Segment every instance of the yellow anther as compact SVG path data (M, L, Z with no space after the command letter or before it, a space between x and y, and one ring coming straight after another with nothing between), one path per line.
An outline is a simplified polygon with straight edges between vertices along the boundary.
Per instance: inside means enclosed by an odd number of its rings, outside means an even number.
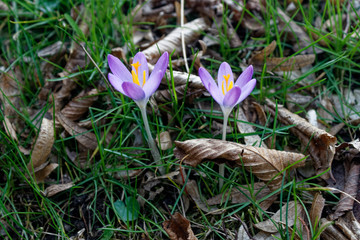
M133 80L134 83L140 86L139 78L138 77L137 72L136 74L134 70L131 71L131 72Z
M228 75L223 75L223 76L225 80L225 81L222 82L222 91L225 96L225 90L226 88L226 92L227 92L233 88L233 81L230 81L230 83L228 82L230 77L230 74L226 74ZM225 87L224 85L225 82Z
M233 81L231 81L227 88L227 92L228 91L233 88Z
M131 64L131 67L132 65L135 69L136 73L137 76L138 72L138 69L141 65L138 60L136 63Z
M146 81L146 72L144 69L143 74L143 87Z

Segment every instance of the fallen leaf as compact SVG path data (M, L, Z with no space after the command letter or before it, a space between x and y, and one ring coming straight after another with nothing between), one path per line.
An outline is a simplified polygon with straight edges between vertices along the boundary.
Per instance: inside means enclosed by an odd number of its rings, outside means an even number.
M313 161L314 167L318 175L329 169L333 160L335 152L335 144L337 141L336 137L333 136L325 131L315 127L302 118L296 114L292 113L282 106L276 104L267 99L266 101L266 105L273 116L276 115L280 122L286 125L296 125L289 130L298 137L303 145L304 146L308 146L308 151ZM332 177L331 170L321 175L321 177L325 180Z
M46 164L45 167L42 167L38 169L34 170L35 171L34 176L36 177L34 177L37 183L44 182L44 181L52 172L54 170L58 167L58 164L56 163L55 163Z
M64 116L70 120L74 121L79 119L82 115L88 111L90 106L97 100L98 96L97 97L98 91L97 89L93 89L88 92L85 93L84 91L82 92L68 103L61 111L61 112Z
M160 134L161 135L156 137L156 142L158 146L162 150L167 150L171 148L172 148L172 142L171 137L169 131L165 131L160 133Z
M168 220L164 221L163 226L164 229L169 236L170 240L197 240L197 239L193 232L191 228L190 222L178 212L177 212L173 215L172 216L170 220Z
M84 146L91 150L95 150L97 148L98 144L97 139L95 134L84 128L78 126L75 122L70 120L66 117L60 112L59 111L56 115L57 119L64 128L70 135L74 136L76 140Z
M74 185L74 183L72 182L68 183L62 184L55 184L51 185L45 189L44 194L47 197L51 197L55 195L60 192L67 190L73 187Z
M33 148L33 150L31 154L31 159L27 166L28 169L31 174L35 168L36 170L40 165L44 164L48 157L51 151L54 141L54 124L52 120L45 117L44 117L41 124L40 131L37 138Z
M321 220L321 224L320 229L324 229L322 233L321 234L321 239L326 240L344 240L348 239L341 231L334 226L332 221L328 221L327 219L323 218Z
M311 205L311 207L309 215L311 222L312 229L313 228L317 228L320 223L320 221L324 206L325 206L325 200L322 195L321 193L317 192L315 195Z
M278 227L274 224L279 224L281 228L282 227L291 227L296 223L294 222L299 223L300 221L298 217L302 215L303 211L303 206L299 203L295 204L295 203L296 202L292 201L288 203L285 203L281 210L279 210L269 219L265 220L265 221L254 224L255 227L265 232L274 233L278 232Z
M246 146L241 144L213 139L193 139L182 142L176 140L175 143L176 147L174 151L175 156L186 164L194 167L203 162L208 161L214 161L220 163L225 162L232 166L244 166L246 170L251 172L260 179L268 183L268 187L273 191L280 187L285 169L289 167L290 170L304 165L305 156L302 154L274 150L250 146Z
M336 146L336 150L335 159L336 159L340 161L350 161L354 159L355 158L359 158L360 156L360 140L358 139L356 139L350 142L341 143L340 145Z
M224 200L229 198L232 204L245 203L250 201L249 198L256 198L252 200L258 202L260 207L265 211L269 208L276 199L276 195L273 195L260 202L259 201L267 196L271 193L270 189L263 182L259 182L249 186L248 185L238 186L232 188L230 193L228 192L224 194L223 193L213 197L207 200L207 204L210 205L221 204ZM253 188L250 193L249 187Z
M345 235L349 238L347 239L356 240L360 239L360 224L354 216L353 212L352 211L348 211L345 216L339 218L335 223L336 226L340 229L341 229L344 234Z
M203 18L199 18L185 24L183 28L177 28L174 30L164 38L148 48L142 51L144 54L151 63L160 57L159 49L162 52L172 52L175 50L174 54L178 54L181 50L181 31L183 31L184 39L185 39L185 43L189 43L197 39L201 31L203 31L207 28L207 24Z
M237 237L238 240L251 240L250 235L249 237L248 233L245 228L243 224L244 223L242 223L238 230Z
M360 169L360 165L357 163L352 162L349 169L345 173L345 179L346 179L344 191L346 193L341 193L339 202L335 207L335 211L334 213L329 215L329 220L333 220L337 219L348 211L349 211L353 209L354 199L356 197L358 189L359 183Z

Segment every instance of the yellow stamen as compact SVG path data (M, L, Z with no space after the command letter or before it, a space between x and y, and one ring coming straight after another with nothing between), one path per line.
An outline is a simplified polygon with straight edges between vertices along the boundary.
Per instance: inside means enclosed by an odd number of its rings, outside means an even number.
M138 74L138 68L142 65L138 62L140 61L137 62L130 65L133 66L135 68L136 74L137 76Z
M146 72L144 69L143 74L143 87L146 81Z
M140 81L139 83L138 75L136 74L134 70L131 71L131 72L133 80L134 83L140 86Z
M226 80L222 82L222 91L225 96L225 89L226 87L226 92L227 92L233 88L233 81L230 81L230 83L228 82L230 77L230 74L226 74L228 75L223 75L224 79ZM225 87L224 85L225 82Z

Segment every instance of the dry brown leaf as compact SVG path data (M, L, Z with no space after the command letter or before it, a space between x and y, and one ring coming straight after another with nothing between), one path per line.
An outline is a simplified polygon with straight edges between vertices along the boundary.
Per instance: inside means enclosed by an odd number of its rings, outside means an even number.
M239 131L240 132L244 134L245 133L254 133L255 131L251 125L245 122L249 122L242 108L240 107L237 112L236 114L237 116L237 120L236 124ZM251 146L256 146L260 147L267 148L266 144L264 143L258 135L245 135L244 138L245 144Z
M228 142L214 139L193 139L182 142L176 141L175 142L176 147L174 151L175 156L180 159L184 163L194 167L203 162L208 161L214 161L220 163L225 162L230 165L235 166L244 166L246 170L251 172L260 179L268 183L268 187L273 191L280 187L283 178L284 170L291 165L290 170L304 165L305 156L302 154L274 150L248 146L232 142Z
M288 33L289 36L291 36L291 40L293 43L293 47L295 51L299 51L301 49L308 47L312 42L310 38L306 32L299 26L284 12L279 8L277 8L277 14L279 14L279 21L280 19L279 30L280 32L284 31L284 32ZM313 48L306 48L308 49L301 51L304 53L313 53Z
M44 117L42 121L39 134L34 146L31 156L31 160L28 164L27 167L31 174L33 171L33 169L36 169L43 164L44 164L48 157L51 151L54 141L54 126L53 121Z
M3 124L5 131L9 137L10 136L14 141L18 142L18 139L17 134L15 128L8 117L5 117L3 123Z
M288 58L289 57L272 57L268 58L269 55L274 51L276 46L276 42L274 41L262 50L255 54L250 60L250 62L254 67L256 69L262 70L265 63L268 70L272 71L276 70L277 71L292 71L298 69L300 69L305 66L310 65L314 62L315 58L315 54L299 55Z
M270 112L274 117L276 113L279 121L286 125L296 125L289 130L298 137L303 145L304 146L308 146L308 151L313 161L314 167L318 175L329 169L333 160L335 152L335 144L337 140L335 137L323 130L319 129L315 127L299 116L289 111L285 108L274 103L267 99L266 104L269 108ZM333 178L330 170L320 176L324 179Z
M359 158L360 156L360 140L358 139L356 139L352 141L347 143L343 143L338 146L336 146L336 151L335 158L336 160L345 161L350 161L354 159L355 158Z
M197 240L197 239L193 232L191 228L190 222L178 212L176 212L171 218L170 220L166 220L163 224L163 227L169 236L170 240Z
M157 135L156 140L157 145L159 146L161 150L167 150L171 148L172 148L172 142L171 137L169 131L165 131L160 133L160 136Z
M342 232L333 225L333 222L326 220L328 219L322 218L321 220L321 224L320 229L323 229L324 227L324 231L321 234L321 239L326 240L346 240L349 238L346 238Z
M153 63L154 61L160 57L159 48L162 53L166 51L170 53L174 50L177 55L181 50L181 28L177 28L174 30L163 39L159 41L155 44L144 50L143 52L149 61ZM183 30L184 38L186 44L191 42L197 39L200 34L200 31L204 31L207 27L206 21L202 18L198 18L184 25Z
M336 226L341 229L345 236L346 235L349 238L347 239L356 240L360 239L360 224L354 216L353 212L351 211L350 211L344 216L339 218L335 223Z
M191 104L197 98L204 92L204 88L200 89L201 88L196 89L185 85L175 86L175 90L177 97L177 99L180 100L184 99L184 95L186 92L186 96L185 98L186 102ZM172 102L173 100L173 91L168 89L164 89L166 90L160 90L156 91L154 95L153 95L155 99L158 103L165 103Z
M251 197L255 198L254 200L258 202L261 199L272 193L271 192L270 189L263 182L259 182L252 185L254 186L249 186L245 185L234 188L231 189L230 197L229 199L233 204L249 202L249 196L251 199ZM228 199L228 192L224 195L225 194L220 194L207 200L207 204L211 205L220 204L225 200ZM276 195L272 195L263 201L259 203L260 207L265 211L269 208L276 199ZM249 189L250 187L253 188L252 195Z
M43 164L47 166L43 167L39 167L41 168L35 170L35 179L37 183L44 182L44 181L51 173L54 170L58 167L58 164L56 163L50 163L49 165Z
M251 239L247 231L246 230L245 226L244 228L244 223L242 223L238 230L237 237L238 240L251 240Z
M256 234L253 238L253 240L268 240L281 239L281 234L277 232L278 233L270 233L262 231L260 231L260 232Z
M61 112L64 116L70 120L74 121L80 119L83 114L87 112L89 108L97 99L98 90L97 89L93 89L88 92L85 93L84 91L82 92L66 105L61 111Z
M283 226L291 227L296 223L294 222L298 223L301 221L297 218L302 215L303 211L303 206L299 203L295 204L295 203L296 202L292 201L288 203L285 203L282 207L281 211L279 210L269 219L265 221L254 224L255 227L265 232L274 233L278 232L277 228L274 224L274 222L279 224Z
M64 191L73 187L74 185L74 183L72 182L68 183L62 184L57 184L51 185L45 189L44 194L47 197L51 197L55 195L60 192Z
M324 206L325 206L325 200L322 195L321 193L317 192L314 197L311 207L309 215L311 222L313 228L317 227L320 222L320 221Z
M352 162L349 169L345 174L345 179L346 179L344 191L346 193L341 193L340 200L338 204L336 205L336 209L334 213L330 215L329 216L329 220L333 220L337 219L348 211L349 211L353 209L354 199L356 197L358 189L360 172L360 165L356 163Z
M215 207L209 207L201 198L198 188L198 186L195 180L189 180L186 184L186 191L190 196L199 208L203 211L214 215L218 215L223 213L224 211Z
M80 127L74 122L65 117L62 113L58 112L56 115L57 119L64 128L70 135L75 136L75 139L80 143L87 148L91 150L95 150L96 149L98 145L97 140L95 134L84 128Z

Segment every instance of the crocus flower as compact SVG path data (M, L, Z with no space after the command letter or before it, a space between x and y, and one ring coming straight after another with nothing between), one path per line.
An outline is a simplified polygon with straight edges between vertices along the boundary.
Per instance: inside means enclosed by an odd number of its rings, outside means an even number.
M147 61L145 56L142 52L138 52L133 59L132 68L131 73L119 59L109 53L108 60L109 66L112 72L108 74L108 78L112 86L118 91L127 96L131 98L139 105L146 105L150 97L158 88L167 68L169 59L167 52L163 53L154 67L153 70L149 77L149 71Z
M146 113L146 105L150 97L158 88L168 66L169 57L167 52L163 53L157 62L150 76L147 61L145 55L139 51L133 58L132 68L131 73L119 59L110 54L108 56L108 60L109 66L112 72L108 74L109 81L116 90L133 99L140 109L144 124L148 139L148 143L154 160L157 165L161 165L161 157L154 140L152 137ZM165 169L160 166L159 171L164 174Z
M223 127L222 132L222 140L226 140L226 129L228 117L234 106L238 104L243 101L246 97L250 95L256 84L256 79L252 79L253 71L253 67L250 65L238 78L234 84L233 74L231 68L229 64L224 61L220 66L218 73L217 84L205 68L199 68L199 75L205 88L207 89L214 99L220 106L222 110L224 117ZM220 191L223 185L224 169L224 164L219 165L219 172L220 176L219 183Z
M229 64L224 61L220 66L218 73L217 85L211 76L205 68L199 68L199 75L205 87L220 106L223 112L226 112L230 113L234 106L238 104L244 100L251 93L254 88L256 84L256 79L252 79L253 71L252 65L245 69L245 70L238 78L234 84L233 74L231 68Z

